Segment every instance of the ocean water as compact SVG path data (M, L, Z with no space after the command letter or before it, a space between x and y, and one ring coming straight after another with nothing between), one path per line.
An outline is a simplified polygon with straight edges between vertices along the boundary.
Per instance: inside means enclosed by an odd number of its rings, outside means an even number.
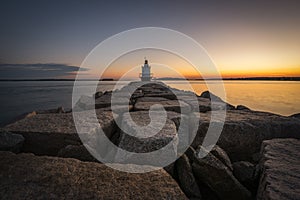
M0 127L12 121L18 116L22 114L36 110L40 110L56 108L62 106L65 108L71 108L72 102L73 81L21 81L19 82L0 82L0 106L1 110L0 115ZM244 105L254 110L266 111L287 116L296 113L300 113L300 82L292 81L224 81L224 85L227 97L226 101L234 105ZM207 89L205 82L201 81L191 81L190 83L196 93L199 94ZM181 81L165 81L165 83L172 87L187 90L190 88ZM104 81L106 82L101 82L101 90L110 90L116 82ZM82 87L87 91L91 89L91 85L96 83L91 81L82 81Z
M254 110L270 112L282 115L287 116L297 113L300 113L300 81L224 81L224 87L226 94L226 102L236 106L237 105L244 105ZM204 81L192 81L190 83L196 93L200 94L207 89L206 85ZM169 81L167 84L173 87L180 89L187 89L186 85L182 84L178 81L174 82Z

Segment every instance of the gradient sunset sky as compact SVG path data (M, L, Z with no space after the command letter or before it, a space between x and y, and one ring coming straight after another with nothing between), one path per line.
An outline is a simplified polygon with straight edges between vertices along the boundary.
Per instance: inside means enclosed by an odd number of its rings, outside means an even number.
M75 1L19 1L9 0L1 1L0 12L0 22L1 26L0 33L0 79L11 78L72 78L86 56L100 42L113 35L126 30L141 27L162 27L177 30L193 38L204 47L217 66L223 77L284 76L300 76L300 1L295 0L243 1L179 1L175 0L165 1ZM166 53L156 52L135 52L122 57L111 65L104 76L116 78L127 69L134 67L138 63L142 64L145 54L150 61L157 63L163 60L187 77L197 78L199 75L183 61ZM153 70L157 76L173 76L157 68ZM94 77L92 70L84 69L88 77Z

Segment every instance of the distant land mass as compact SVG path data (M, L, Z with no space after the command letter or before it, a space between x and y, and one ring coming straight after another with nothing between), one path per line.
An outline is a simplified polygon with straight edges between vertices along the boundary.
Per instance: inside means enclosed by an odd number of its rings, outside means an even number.
M204 80L245 80L249 81L253 80L254 81L258 80L263 81L300 81L300 77L244 77L240 78L221 78L223 79L217 78L209 78ZM54 79L0 79L1 82L10 81L75 81L75 79L58 79L52 78ZM176 81L187 80L202 81L205 79L201 78L191 78L183 79L185 78L167 77L163 77L161 78L157 78L153 80L172 80ZM116 81L119 79L108 78L105 78L101 79L79 79L76 81Z
M207 80L254 80L271 81L300 81L300 77L243 77L241 78L221 78L223 79L217 78L212 78L204 79ZM167 77L163 77L161 78L156 78L156 80L193 80L198 81L204 80L203 78L186 78L188 79L180 78Z
M4 81L2 82L9 81L75 81L75 79L0 79L0 81ZM116 79L108 78L105 78L101 79L79 79L76 81L113 81Z

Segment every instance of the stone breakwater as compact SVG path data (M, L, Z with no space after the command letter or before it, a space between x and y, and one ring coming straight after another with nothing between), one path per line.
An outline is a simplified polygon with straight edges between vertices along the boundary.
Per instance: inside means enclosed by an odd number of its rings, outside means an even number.
M72 112L84 112L95 108L98 122L108 138L117 146L123 149L140 153L149 152L162 148L173 138L177 136L180 125L180 119L183 115L187 121L192 121L186 113L197 111L196 116L199 122L196 132L196 136L189 147L176 161L162 169L151 172L139 174L132 174L118 171L110 168L99 162L88 152L77 134L72 113L66 112L61 108L54 110L34 112L0 130L0 196L4 199L300 199L300 159L299 155L300 141L300 120L296 115L288 117L263 112L253 111L244 106L235 107L223 101L209 92L205 92L195 98L190 98L195 94L171 88L161 83L152 82L138 88L132 95L128 105L123 98L127 91L125 87L118 91L118 97L112 109L111 102L112 92L97 92L93 97L81 96ZM159 104L163 106L167 113L166 125L150 140L129 136L123 131L134 131L134 124L130 123L129 117L137 124L144 126L150 123L149 110L151 105ZM211 118L211 110L226 110L226 118L222 132L216 146L203 158L199 158L199 152L208 151L201 145L206 134ZM211 104L210 98L214 98L219 104ZM114 119L112 111L116 112L118 118ZM129 163L126 167L131 168L134 164ZM188 126L183 131L191 131ZM91 103L94 97L95 104Z

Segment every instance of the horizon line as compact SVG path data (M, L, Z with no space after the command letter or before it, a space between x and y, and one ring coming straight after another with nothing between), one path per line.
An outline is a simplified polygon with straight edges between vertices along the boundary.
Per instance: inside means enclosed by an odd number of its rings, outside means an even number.
M268 80L273 81L271 80L282 81L300 81L300 76L280 76L282 77L272 76L257 77L253 76L255 77L236 77L216 78L210 78L206 79L200 78L186 78L166 77L156 78L152 80L179 80L177 81L184 80L200 80L198 81L205 80ZM1 82L10 81L75 81L76 79L72 78L45 78L43 79L0 79ZM103 78L99 79L93 78L88 78L86 79L77 79L78 81L116 81L119 79L115 78ZM131 78L134 79L136 78ZM127 79L130 80L132 79Z

